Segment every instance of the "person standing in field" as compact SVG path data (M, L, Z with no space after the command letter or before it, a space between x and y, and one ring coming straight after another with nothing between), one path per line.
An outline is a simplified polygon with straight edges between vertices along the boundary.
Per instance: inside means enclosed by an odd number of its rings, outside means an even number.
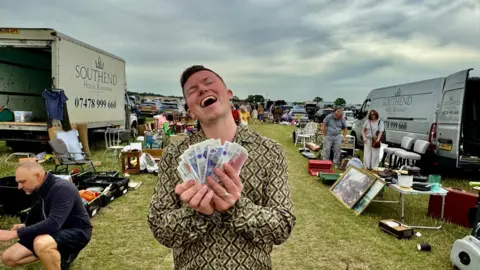
M188 137L183 141L170 143L165 149L159 164L160 170L158 181L153 194L148 213L148 221L151 231L158 242L173 250L174 269L182 270L221 269L272 269L271 254L274 245L280 245L288 239L296 223L288 180L288 173L286 157L282 146L276 142L251 131L246 127L236 125L231 112L230 101L233 97L233 93L217 73L202 66L192 66L184 71L180 80L183 93L188 104L189 114L200 121L202 128L198 133ZM180 157L190 146L212 138L220 139L222 144L227 141L238 143L248 151L248 157L240 173L236 171L229 164L225 164L223 169L218 168L213 171L219 179L220 183L207 176L206 184L197 183L193 180L183 182L176 169L179 163Z
M378 168L379 160L379 156L381 143L381 139L383 135L384 131L384 123L379 118L379 113L375 110L371 110L368 115L368 121L365 121L362 130L362 134L364 145L364 160L363 158L364 167L368 170L374 170Z
M325 117L322 124L322 132L324 136L322 156L324 160L330 160L331 154L331 150L333 147L333 161L334 165L338 167L340 160L341 151L341 147L342 143L345 139L347 131L347 124L345 119L343 116L343 109L338 109L334 112Z

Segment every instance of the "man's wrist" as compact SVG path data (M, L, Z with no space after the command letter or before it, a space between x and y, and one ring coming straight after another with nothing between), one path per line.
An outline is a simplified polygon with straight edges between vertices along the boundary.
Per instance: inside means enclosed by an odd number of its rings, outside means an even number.
M10 231L11 237L10 235L10 240L13 240L18 238L18 234L17 231Z
M235 215L236 217L238 211L245 207L245 206L248 202L248 199L244 197L240 197L231 208L230 207L227 211L223 212L223 215L225 219L230 220L231 218L235 218Z

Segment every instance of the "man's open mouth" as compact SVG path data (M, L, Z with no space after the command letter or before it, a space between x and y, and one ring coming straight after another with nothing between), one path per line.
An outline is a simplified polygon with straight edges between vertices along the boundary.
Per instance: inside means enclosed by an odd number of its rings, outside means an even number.
M209 96L205 97L200 103L200 106L203 108L205 108L213 104L217 101L217 98L213 96Z

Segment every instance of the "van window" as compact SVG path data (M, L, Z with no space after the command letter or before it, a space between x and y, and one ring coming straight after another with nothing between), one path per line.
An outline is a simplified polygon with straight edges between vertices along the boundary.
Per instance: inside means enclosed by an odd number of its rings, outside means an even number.
M369 110L371 104L371 100L366 100L363 105L361 111L363 113L367 114Z

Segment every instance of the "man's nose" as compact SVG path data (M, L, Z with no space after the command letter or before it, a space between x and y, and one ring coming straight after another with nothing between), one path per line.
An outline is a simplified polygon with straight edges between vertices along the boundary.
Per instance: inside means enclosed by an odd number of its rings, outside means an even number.
M23 187L23 185L22 184L18 184L18 188L20 191Z
M202 92L202 94L208 91L209 90L207 86L204 84L199 84L199 89L201 94Z

